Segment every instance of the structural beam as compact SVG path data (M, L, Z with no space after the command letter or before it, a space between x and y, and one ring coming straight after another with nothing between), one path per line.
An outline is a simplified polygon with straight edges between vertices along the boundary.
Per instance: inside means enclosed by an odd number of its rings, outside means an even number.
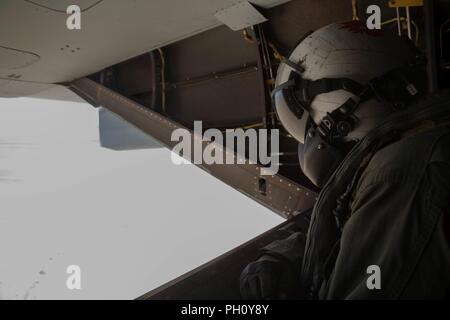
M211 165L203 164L198 166L230 186L285 218L291 217L310 208L316 201L316 193L280 175L266 176L260 176L261 167L247 160L245 164L215 164ZM171 141L171 137L174 130L182 128L188 130L193 134L192 130L184 127L170 119L123 96L86 77L70 84L69 88L94 106L103 106L157 140L163 145L172 150L177 145L178 141ZM204 147L209 143L204 141Z

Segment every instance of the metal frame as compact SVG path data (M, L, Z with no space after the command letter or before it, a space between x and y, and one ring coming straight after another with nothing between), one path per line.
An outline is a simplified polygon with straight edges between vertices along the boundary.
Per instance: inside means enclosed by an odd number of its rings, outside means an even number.
M280 175L268 176L260 176L261 167L257 164L251 163L247 160L245 164L225 165L214 164L210 165L203 164L198 166L230 186L285 218L291 217L312 207L316 200L316 193ZM144 132L152 136L169 149L173 148L178 142L171 141L172 131L182 128L191 131L170 119L135 102L87 78L83 78L70 84L69 88L95 106L102 106L115 113ZM204 142L205 147L208 142Z

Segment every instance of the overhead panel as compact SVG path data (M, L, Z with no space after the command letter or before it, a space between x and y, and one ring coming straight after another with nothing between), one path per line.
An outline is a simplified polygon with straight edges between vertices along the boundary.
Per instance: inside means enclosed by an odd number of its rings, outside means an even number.
M76 1L70 0L21 0L33 5L38 6L46 9L63 13L66 13L67 8L72 5L78 5L83 12L90 9L104 1L105 0L80 0Z
M0 42L0 69L11 70L19 69L24 68L31 65L36 62L40 59L39 55L21 50L7 47L3 47Z
M267 21L267 19L252 5L247 1L244 1L223 10L222 10L215 14L215 17L224 24L233 30L237 31L259 24Z
M50 89L55 86L51 84L44 84L25 82L11 80L1 79L0 77L0 92L2 97L15 97L30 96Z
M108 0L101 1L95 0L0 0L0 46L11 48L19 48L24 51L36 53L40 56L39 60L24 67L20 74L22 82L63 83L83 77L142 54L217 27L222 24L214 15L218 12L243 2L239 0ZM67 7L73 4L78 4L83 12L81 16L81 30L68 30L66 26L67 14ZM268 8L288 0L254 0L253 5ZM0 69L0 78L5 78L9 75ZM7 61L2 57L1 61Z

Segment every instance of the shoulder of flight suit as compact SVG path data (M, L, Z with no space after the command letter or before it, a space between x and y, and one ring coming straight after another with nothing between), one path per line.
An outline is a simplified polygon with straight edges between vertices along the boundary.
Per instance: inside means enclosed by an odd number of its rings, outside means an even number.
M439 128L403 139L382 149L373 157L358 183L355 197L351 205L351 216L343 230L339 252L334 269L328 280L324 283L320 294L321 298L336 299L395 299L405 297L421 298L430 296L432 291L439 297L444 296L449 284L447 270L450 270L448 243L443 242L443 221L450 191L450 171L446 165L450 160L448 149L450 138L446 128ZM379 266L381 271L382 286L380 290L370 290L367 285L368 268L372 266ZM434 258L426 260L430 255Z

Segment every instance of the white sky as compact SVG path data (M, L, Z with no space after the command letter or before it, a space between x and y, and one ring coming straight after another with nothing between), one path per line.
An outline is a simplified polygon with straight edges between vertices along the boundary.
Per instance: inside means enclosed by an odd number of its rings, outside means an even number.
M176 166L171 163L170 152L164 149L154 150L116 152L99 148L97 111L87 104L33 99L0 99L0 299L132 299L216 257L282 222L278 216L192 165ZM66 268L70 265L80 265L82 272L82 291L71 291L66 288Z

